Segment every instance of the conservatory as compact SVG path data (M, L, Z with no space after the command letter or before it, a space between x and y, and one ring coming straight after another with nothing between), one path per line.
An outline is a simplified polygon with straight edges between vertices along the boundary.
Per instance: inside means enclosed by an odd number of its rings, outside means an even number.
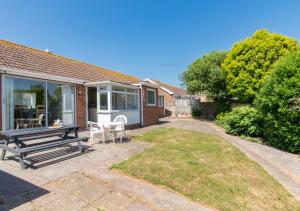
M103 81L99 82L88 83L84 85L87 86L87 111L88 117L88 121L99 122L109 122L113 121L116 116L121 115L125 115L127 118L127 125L135 125L140 124L140 95L140 88L136 86L119 83L115 82L107 81Z

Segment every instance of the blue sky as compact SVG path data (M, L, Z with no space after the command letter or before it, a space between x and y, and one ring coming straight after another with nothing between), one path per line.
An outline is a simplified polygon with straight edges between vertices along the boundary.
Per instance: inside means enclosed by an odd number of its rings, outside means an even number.
M209 0L106 0L85 0L80 1L76 0L32 0L6 1L2 0L0 6L0 38L8 40L40 49L48 49L57 54L76 59L143 78L154 78L175 85L180 85L179 76L194 60L204 54L214 50L229 50L233 43L253 34L256 29L266 28L273 32L282 33L300 40L300 1L294 0L281 1L277 0L229 0L225 1Z

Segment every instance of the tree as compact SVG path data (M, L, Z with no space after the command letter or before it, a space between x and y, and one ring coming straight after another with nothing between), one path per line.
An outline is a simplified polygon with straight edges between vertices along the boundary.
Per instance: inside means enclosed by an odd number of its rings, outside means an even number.
M215 101L221 101L227 98L228 96L226 89L225 75L221 69L221 65L225 58L227 53L225 52L212 52L206 55L205 55L198 59L191 65L188 68L183 74L182 80L186 86L189 93L201 93L205 95L209 98Z
M241 102L252 102L263 83L265 79L270 73L276 62L277 61L284 56L299 49L299 46L296 40L280 34L271 33L266 30L257 30L253 36L235 44L232 49L228 54L222 66L223 69L226 75L226 79L228 84L228 92L232 94L234 97L238 97Z
M263 116L264 120L264 136L268 143L285 150L293 152L300 152L300 111L299 107L300 103L299 96L300 98L300 52L296 52L279 61L270 75L265 81L266 81L255 101L256 106Z

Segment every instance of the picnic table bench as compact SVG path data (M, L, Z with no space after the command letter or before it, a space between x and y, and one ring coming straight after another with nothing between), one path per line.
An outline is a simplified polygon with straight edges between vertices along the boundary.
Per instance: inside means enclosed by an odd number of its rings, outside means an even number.
M86 142L88 139L88 137L78 137L78 129L79 129L77 125L71 125L58 128L38 128L24 129L12 131L8 131L0 132L0 136L4 139L0 141L0 148L2 151L0 158L3 161L5 157L6 151L8 151L17 156L22 169L26 168L28 163L24 158L30 153L49 149L77 142L78 148L80 152L84 152L84 148L80 142ZM30 144L26 143L35 139L43 140L37 143ZM49 137L58 137L53 140L44 140ZM16 147L9 146L9 144L14 144ZM74 133L74 135L70 135L70 133Z

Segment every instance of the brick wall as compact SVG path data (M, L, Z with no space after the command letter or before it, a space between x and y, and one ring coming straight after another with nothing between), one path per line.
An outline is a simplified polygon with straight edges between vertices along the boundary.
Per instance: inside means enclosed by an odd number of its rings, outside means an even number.
M87 116L86 111L86 95L85 86L78 84L76 84L76 120L77 124L80 128L81 129L85 129L86 127L86 120ZM80 95L79 93L80 91Z
M158 90L159 89L150 87L144 86L143 87L142 91L143 93L143 100L142 98L143 106L143 110L144 126L148 126L157 123L159 119L163 114L164 110L163 111L163 107L158 107ZM148 106L147 103L147 88L153 89L156 90L156 106Z
M164 116L171 116L174 109L173 102L173 95L171 95L167 92L161 89L158 89L158 91L159 95L163 95L164 97L164 107L165 111L163 115Z

